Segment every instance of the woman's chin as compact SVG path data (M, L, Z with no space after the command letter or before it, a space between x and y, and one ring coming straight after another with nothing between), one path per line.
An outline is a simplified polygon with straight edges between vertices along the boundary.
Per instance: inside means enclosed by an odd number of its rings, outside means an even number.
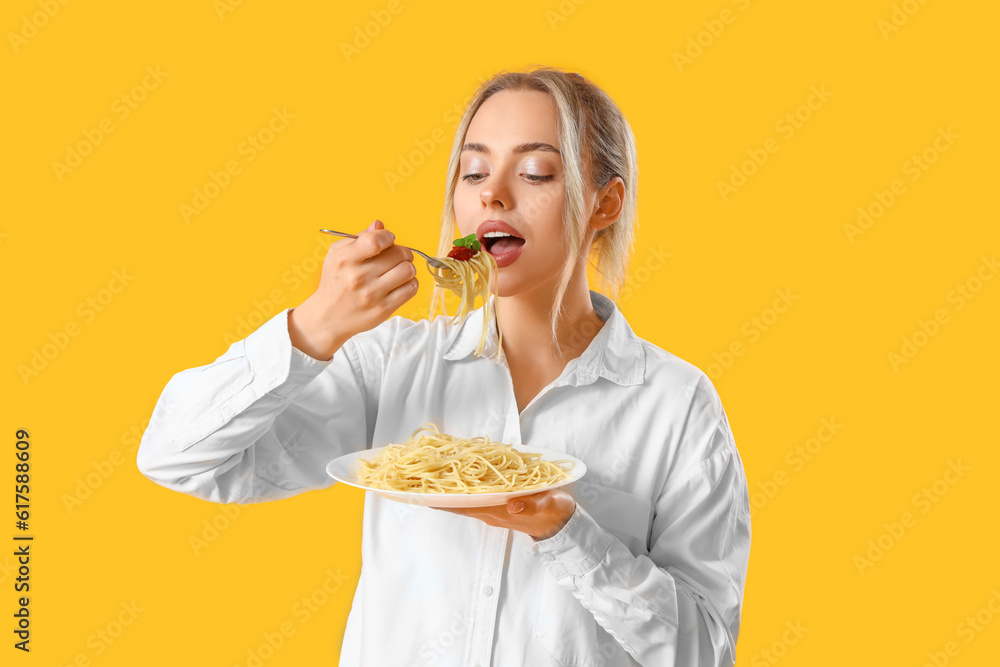
M497 284L496 295L501 298L515 297L526 294L534 289L537 285L532 284L532 281L515 275L505 274L502 268Z

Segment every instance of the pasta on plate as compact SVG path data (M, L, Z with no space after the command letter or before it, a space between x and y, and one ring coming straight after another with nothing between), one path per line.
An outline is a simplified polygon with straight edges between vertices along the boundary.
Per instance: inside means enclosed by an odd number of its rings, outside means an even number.
M543 461L541 454L519 451L510 445L491 441L487 435L468 439L440 433L435 423L427 423L415 430L407 443L387 445L373 460L358 459L358 479L374 489L420 493L474 494L520 491L544 488L568 477L575 464L568 460Z

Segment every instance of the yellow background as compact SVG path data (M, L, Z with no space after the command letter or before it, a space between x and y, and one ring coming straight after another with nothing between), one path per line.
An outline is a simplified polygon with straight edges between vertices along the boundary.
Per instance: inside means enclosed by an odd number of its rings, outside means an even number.
M276 503L227 508L168 491L144 479L135 467L135 446L161 390L175 372L214 361L245 324L302 301L319 281L318 258L332 241L318 227L358 232L378 217L408 246L436 249L445 166L459 113L479 82L498 70L544 64L579 70L617 100L636 132L640 167L639 228L625 313L637 334L709 372L722 396L754 496L752 544L737 665L925 665L936 652L938 664L989 665L999 652L1000 572L997 568L997 319L1000 279L974 280L1000 248L996 209L998 10L994 3L744 1L435 3L400 0L398 13L349 59L342 51L388 3L241 3L222 13L211 0L175 3L69 2L48 18L38 1L10 0L2 11L3 158L0 233L3 327L2 366L3 554L13 553L12 467L16 428L30 429L32 446L32 652L12 649L13 555L0 556L5 664L69 665L81 655L95 665L244 665L269 634L289 622L295 631L264 665L335 665L360 565L361 492L343 485ZM242 170L188 223L179 211L232 159ZM845 229L898 178L905 189L853 243ZM718 186L769 139L779 148L725 199ZM276 107L295 116L251 162L239 146L269 124ZM68 174L52 168L105 119L115 126ZM305 621L295 605L323 587L328 570L347 578ZM419 318L428 311L430 274L401 314ZM148 67L166 74L133 95L142 98L124 119L121 97L142 86ZM394 189L385 179L402 161L422 162ZM935 159L915 182L905 170L923 152ZM889 353L902 354L905 339L920 344L911 360L893 365ZM798 296L783 313L770 312L780 289ZM20 375L46 349L52 356L37 375ZM796 112L805 119L790 137L779 121ZM100 639L122 616L130 622L110 644ZM939 130L954 136L944 152L932 150ZM812 439L813 455L800 466L794 452ZM898 538L889 531L907 511L912 519ZM812 86L831 94L808 109ZM947 474L950 461L969 468L959 479ZM959 307L957 285L976 292ZM653 250L670 255L662 265L651 260ZM842 425L831 438L823 419Z

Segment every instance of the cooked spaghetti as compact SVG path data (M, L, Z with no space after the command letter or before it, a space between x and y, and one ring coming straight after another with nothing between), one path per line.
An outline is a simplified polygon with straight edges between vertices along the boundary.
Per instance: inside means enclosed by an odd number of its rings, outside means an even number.
M450 493L473 494L518 491L544 488L566 478L575 464L568 460L544 461L539 453L520 452L509 445L492 441L486 435L467 439L440 433L432 421L415 430L406 444L389 444L372 460L359 459L359 480L373 488L420 493ZM419 435L423 430L434 433Z
M426 264L437 285L451 291L461 299L458 313L452 319L452 325L459 317L464 321L465 317L475 309L476 297L480 298L485 308L481 338L476 350L477 356L481 354L485 344L490 319L494 318L496 302L495 297L491 308L490 295L497 295L496 283L498 267L495 258L484 249L480 249L468 259L458 259L451 257L435 257L449 268L444 269ZM498 351L502 348L502 334L497 317ZM446 315L445 294L441 291L440 298L441 311Z

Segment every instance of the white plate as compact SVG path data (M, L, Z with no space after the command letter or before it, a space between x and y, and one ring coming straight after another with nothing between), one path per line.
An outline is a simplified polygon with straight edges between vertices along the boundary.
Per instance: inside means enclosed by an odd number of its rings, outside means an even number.
M587 468L584 462L574 457L559 451L513 445L514 450L525 453L542 453L542 460L553 461L562 459L574 462L574 468L568 472L568 477L554 484L541 488L508 492L490 493L427 493L396 491L374 488L360 481L358 477L358 458L373 460L385 447L366 449L341 456L327 464L326 471L332 478L352 486L376 493L384 498L402 503L432 507L442 507L455 508L505 505L509 498L537 493L546 490L564 486L576 481L585 475Z

